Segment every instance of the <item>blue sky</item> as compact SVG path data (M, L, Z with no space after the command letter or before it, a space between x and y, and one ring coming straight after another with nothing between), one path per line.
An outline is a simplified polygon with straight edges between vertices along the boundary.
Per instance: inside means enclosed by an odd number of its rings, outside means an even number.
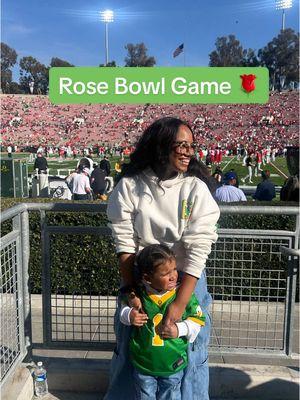
M115 20L109 27L109 59L116 61L118 65L123 65L126 54L124 47L127 43L144 42L148 49L148 53L156 58L158 66L183 66L183 54L173 60L172 53L183 41L185 45L185 60L187 66L207 66L209 61L208 54L215 48L214 44L217 37L231 34L235 34L245 48L259 49L279 33L281 26L281 11L275 10L275 0L213 0L209 1L191 0L166 1L148 0L143 1L109 0L50 0L2 0L2 41L15 49L20 57L31 55L47 66L53 56L64 59L77 66L95 66L105 62L104 43L104 26L99 20L98 14L99 10L111 9L115 11ZM299 1L293 0L293 8L286 11L286 26L298 30L298 13Z

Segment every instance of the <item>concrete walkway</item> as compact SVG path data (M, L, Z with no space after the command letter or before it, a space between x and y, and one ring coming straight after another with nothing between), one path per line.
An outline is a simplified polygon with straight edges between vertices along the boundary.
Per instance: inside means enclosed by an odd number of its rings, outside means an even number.
M210 362L210 392L211 400L298 400L299 386L299 373L298 360L289 360L290 365L284 366L249 364L224 364ZM110 356L107 352L103 354L101 359L98 351L98 357L85 359L73 357L76 354L59 354L63 357L54 356L49 350L43 350L40 354L35 356L35 361L42 360L47 369L49 390L49 395L42 398L46 400L102 400L108 385ZM28 366L24 364L12 380L7 382L5 390L2 394L2 400L31 400L33 393L33 383Z

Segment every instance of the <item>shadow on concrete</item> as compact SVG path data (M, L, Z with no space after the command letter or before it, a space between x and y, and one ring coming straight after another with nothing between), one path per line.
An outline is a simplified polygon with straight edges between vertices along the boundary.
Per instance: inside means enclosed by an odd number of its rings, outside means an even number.
M300 372L300 368L295 366L289 366L289 369L294 370L292 371Z
M299 385L289 379L287 375L283 379L276 377L272 378L271 374L267 375L249 374L237 368L224 368L220 367L210 367L210 396L219 400L224 399L251 399L256 400L260 399L267 400L299 400ZM254 365L252 369L256 369Z
M96 393L80 392L82 393L64 392L52 391L51 394L54 397L53 400L102 400L102 395Z

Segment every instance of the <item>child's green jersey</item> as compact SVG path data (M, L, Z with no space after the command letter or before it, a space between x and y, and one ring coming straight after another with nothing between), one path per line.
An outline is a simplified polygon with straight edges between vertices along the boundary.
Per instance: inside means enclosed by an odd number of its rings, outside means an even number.
M149 318L146 324L141 327L134 327L130 342L130 348L131 360L135 368L143 374L157 376L169 376L185 368L187 364L187 348L188 344L187 339L183 337L172 339L164 339L159 336L158 331L158 327L164 316L170 303L174 302L176 295L176 288L160 296L153 294L149 294L143 289L140 295L144 310ZM202 326L205 325L205 317L202 312L196 296L193 294L188 304L182 317L182 320L190 319Z

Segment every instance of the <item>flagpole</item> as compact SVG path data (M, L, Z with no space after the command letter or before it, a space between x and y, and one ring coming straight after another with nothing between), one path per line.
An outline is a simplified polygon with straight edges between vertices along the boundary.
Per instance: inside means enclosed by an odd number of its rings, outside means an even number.
M187 15L185 15L183 28L184 28L183 32L184 46L183 51L184 49L184 67L186 67L186 42L187 44L186 35L187 19Z

